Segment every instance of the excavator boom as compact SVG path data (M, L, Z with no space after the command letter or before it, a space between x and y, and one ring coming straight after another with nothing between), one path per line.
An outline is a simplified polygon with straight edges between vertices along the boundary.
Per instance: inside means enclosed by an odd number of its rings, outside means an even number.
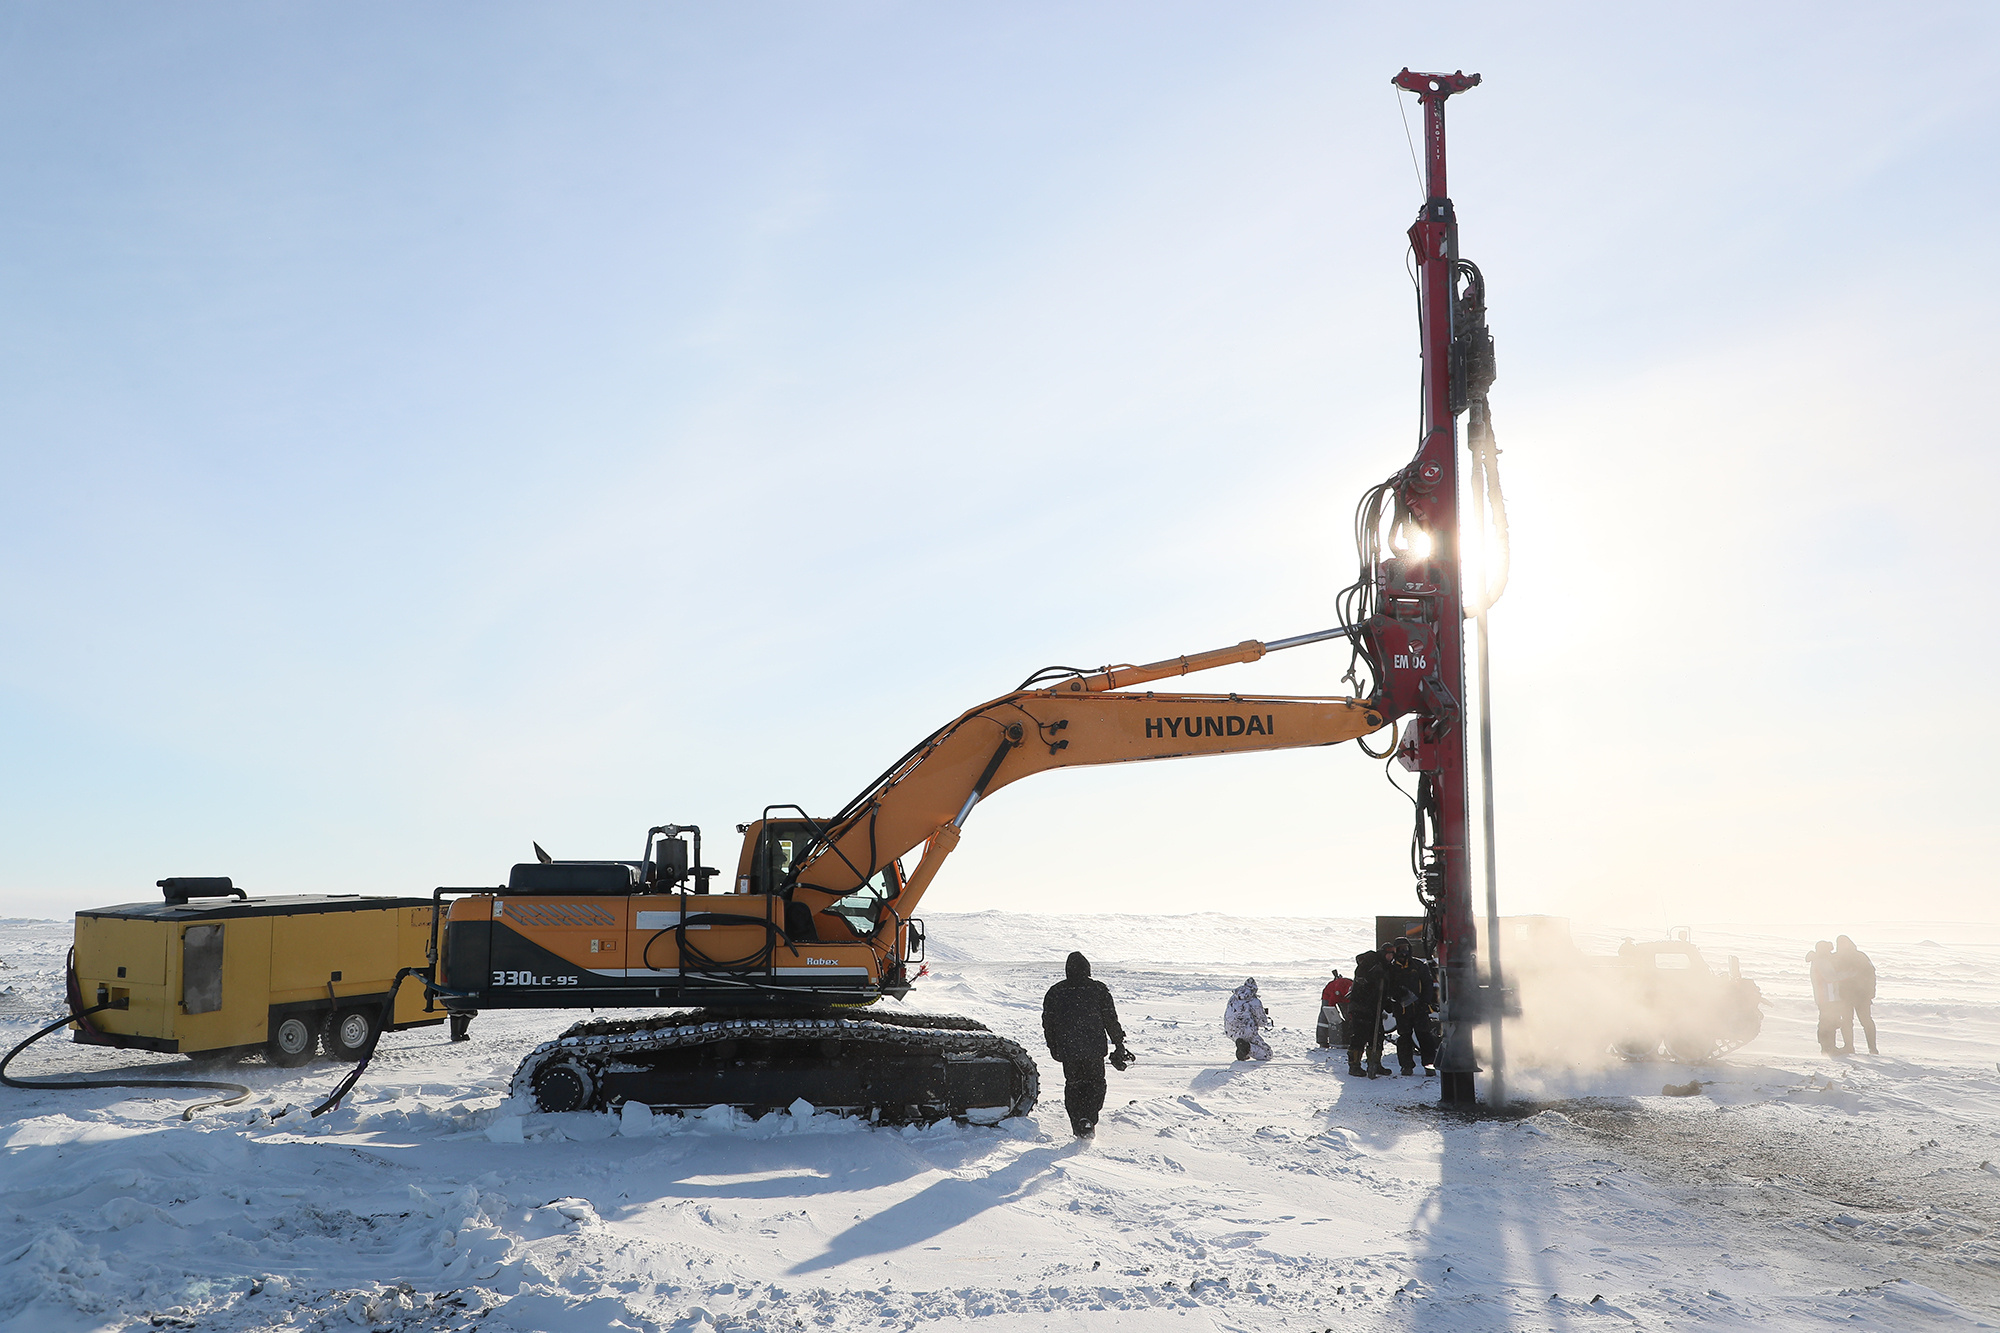
M1045 688L1015 692L970 710L934 734L836 817L798 863L792 894L818 912L858 888L887 863L926 843L926 858L895 904L905 917L914 912L935 870L933 859L957 843L955 835L939 846L940 832L962 828L975 805L1010 783L1059 768L1331 745L1367 735L1385 725L1381 713L1365 701L1352 698L1109 692L1109 684L1139 683L1263 656L1267 647L1253 641L1233 648L1148 666L1110 669Z

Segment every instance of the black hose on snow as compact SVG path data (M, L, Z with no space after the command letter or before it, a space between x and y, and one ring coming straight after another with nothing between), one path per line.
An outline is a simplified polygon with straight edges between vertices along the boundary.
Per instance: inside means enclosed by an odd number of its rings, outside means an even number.
M190 1106L181 1113L183 1121L191 1121L197 1111L236 1104L251 1096L251 1089L244 1085L224 1081L184 1079L105 1079L77 1080L45 1078L19 1079L8 1075L6 1071L11 1062L29 1046L58 1029L115 1006L108 1002L81 1010L73 1010L17 1043L0 1062L0 1084L22 1090L81 1090L97 1088L179 1088L232 1092L233 1096Z
M199 1089L232 1092L234 1096L194 1105L182 1111L182 1119L189 1122L197 1111L237 1104L251 1096L251 1088L237 1083L209 1080L180 1079L112 1080L17 1079L5 1073L8 1066L27 1047L52 1032L72 1022L83 1021L88 1016L117 1006L109 1002L85 1009L74 1010L19 1042L0 1062L0 1084L26 1090L80 1090L108 1087ZM354 1067L327 1098L310 1112L314 1118L335 1109L361 1078L373 1056L381 1035L393 1021L393 1003L404 979L424 969L412 967L402 969L395 978L368 1041Z
M424 970L418 967L405 967L397 973L383 1002L380 1014L354 1068L345 1076L328 1097L311 1111L311 1117L316 1117L334 1110L357 1083L372 1059L382 1034L393 1022L394 1004L401 985L405 979ZM424 983L437 993L445 993L426 979Z

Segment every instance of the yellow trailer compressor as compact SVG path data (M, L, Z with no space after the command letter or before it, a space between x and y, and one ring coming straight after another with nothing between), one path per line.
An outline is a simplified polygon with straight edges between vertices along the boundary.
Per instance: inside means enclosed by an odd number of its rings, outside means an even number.
M368 1046L394 979L403 967L426 968L434 908L431 899L350 895L249 896L225 877L163 879L163 900L78 911L70 981L76 1010L108 1002L114 1006L71 1024L73 1041L221 1059L261 1052L274 1065L295 1066L309 1061L319 1046L336 1059L355 1060ZM443 1023L446 1014L426 1002L424 987L409 983L397 995L391 1031Z

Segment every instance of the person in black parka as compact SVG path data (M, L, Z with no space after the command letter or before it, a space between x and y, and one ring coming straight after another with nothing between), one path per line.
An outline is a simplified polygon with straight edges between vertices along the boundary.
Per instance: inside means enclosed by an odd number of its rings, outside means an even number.
M1426 1076L1434 1071L1439 1049L1432 1018L1436 999L1435 975L1428 961L1414 953L1408 939L1390 940L1382 952L1384 1007L1396 1014L1396 1043L1399 1066L1404 1076L1414 1075L1419 1057Z
M1854 1053L1852 1021L1858 1019L1866 1038L1868 1054L1878 1054L1877 1031L1872 1015L1872 1002L1876 995L1877 981L1876 971L1869 956L1859 950L1849 936L1839 935L1836 941L1830 970L1838 991L1838 1001L1835 1010L1836 1025L1849 1053Z
M1349 995L1349 1074L1358 1076L1383 1074L1381 1021L1384 1005L1384 961L1379 951L1371 950L1356 956L1352 988ZM1363 1065L1364 1056L1369 1060L1366 1070Z
M1108 1052L1113 1065L1122 1071L1133 1057L1124 1048L1124 1035L1108 987L1091 977L1089 961L1080 951L1068 954L1065 979L1051 987L1045 995L1043 1010L1044 1035L1051 1057L1062 1064L1065 1078L1064 1103L1076 1135L1087 1136L1093 1132L1106 1097L1105 1061Z

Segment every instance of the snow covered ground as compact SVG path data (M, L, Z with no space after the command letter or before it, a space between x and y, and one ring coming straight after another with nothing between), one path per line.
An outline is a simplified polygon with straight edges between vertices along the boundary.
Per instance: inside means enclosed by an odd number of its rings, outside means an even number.
M1140 1065L1119 1076L1095 1141L1069 1136L1054 1066L1036 1115L999 1126L876 1131L836 1118L525 1116L500 1098L518 1058L571 1016L484 1014L463 1046L430 1029L389 1036L349 1105L317 1122L270 1112L316 1101L345 1067L238 1068L257 1101L181 1123L185 1095L0 1090L0 1333L140 1327L522 1330L1176 1329L1953 1327L2000 1321L2000 928L1943 924L1845 929L1877 960L1881 1057L1820 1058L1800 958L1828 931L1695 930L1710 957L1735 953L1771 1002L1762 1037L1705 1071L1702 1096L1661 1097L1690 1071L1649 1061L1576 1076L1516 1072L1524 1104L1505 1117L1442 1114L1430 1079L1352 1080L1310 1040L1320 981L1364 945L1364 922L1198 917L1056 917L988 913L931 918L931 965L910 1007L975 1016L1038 1052L1038 1001L1072 947L1090 954L1117 997ZM9 1044L58 1012L67 922L0 922L0 1038ZM1280 1024L1271 1063L1234 1065L1218 1027L1225 994L1254 974ZM90 1050L50 1039L14 1071L188 1069L184 1061ZM1610 931L1578 934L1605 951L1622 932Z

